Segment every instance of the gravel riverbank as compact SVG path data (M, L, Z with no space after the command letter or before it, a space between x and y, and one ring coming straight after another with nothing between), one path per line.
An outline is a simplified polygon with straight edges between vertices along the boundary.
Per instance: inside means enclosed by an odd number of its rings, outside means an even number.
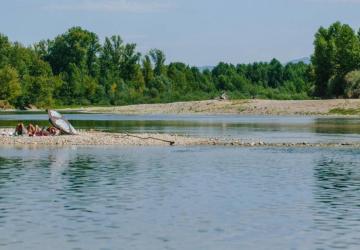
M88 107L77 109L75 110L82 112L120 114L130 114L134 115L149 114L233 114L256 115L300 115L304 116L309 115L342 115L341 113L337 113L333 111L352 111L351 114L356 115L360 115L360 99L342 99L320 100L272 100L253 99L249 100L229 100L225 101L215 100L180 102L161 104L144 104L123 106L101 107Z
M132 146L195 146L199 145L220 146L245 147L349 147L360 148L360 142L327 143L308 143L304 142L296 143L272 143L259 141L255 141L227 140L212 138L203 138L183 136L167 134L146 134L148 133L138 134L110 133L95 131L80 131L78 135L72 136L65 135L59 136L30 137L28 136L10 136L14 129L0 129L0 145L14 145L19 146L23 145L46 146L86 145L88 146L95 145L109 145Z
M214 115L233 114L246 115L265 115L286 116L290 115L309 116L330 116L360 116L360 99L341 99L319 100L281 100L246 99L242 100L215 100L193 101L158 104L141 104L121 106L96 107L91 107L69 108L59 109L59 111L72 112L92 113L113 114L136 115L175 114L195 114ZM19 110L0 110L1 111L13 112ZM44 110L35 109L31 111L39 112Z

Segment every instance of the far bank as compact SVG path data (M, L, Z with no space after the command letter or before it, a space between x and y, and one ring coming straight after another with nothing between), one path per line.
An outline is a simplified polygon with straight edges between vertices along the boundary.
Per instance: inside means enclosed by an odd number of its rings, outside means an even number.
M144 104L121 106L97 107L91 107L71 108L61 109L64 111L77 111L89 113L100 113L123 114L135 115L144 114L208 114L212 115L223 114L266 115L299 115L303 116L312 115L338 115L343 116L352 115L356 116L360 115L360 99L342 99L320 100L273 100L250 99L246 100L210 100L200 101L178 102L162 104Z

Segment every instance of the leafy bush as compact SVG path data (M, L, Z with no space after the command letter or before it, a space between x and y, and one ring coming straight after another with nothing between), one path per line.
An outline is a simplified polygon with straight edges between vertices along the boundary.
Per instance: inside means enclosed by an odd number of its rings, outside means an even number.
M345 76L346 85L345 86L345 96L349 98L359 98L360 96L360 70L356 70L349 73Z

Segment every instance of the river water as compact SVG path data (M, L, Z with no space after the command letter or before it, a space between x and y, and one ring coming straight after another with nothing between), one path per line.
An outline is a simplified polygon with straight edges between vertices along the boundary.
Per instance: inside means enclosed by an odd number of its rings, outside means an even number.
M239 139L246 141L283 142L289 143L294 142L324 143L329 142L360 142L360 118L309 117L291 116L250 116L228 115L128 115L100 114L75 114L65 115L77 129L95 129L113 132L122 132L126 131L135 132L168 133L174 133L182 135ZM0 116L0 127L15 127L18 122L35 123L44 126L49 126L48 115L33 113L2 113Z
M0 145L0 249L211 249L358 249L360 242L360 148L292 148L172 147L69 147L37 148ZM220 137L235 136L242 138L249 132L260 137L263 133L266 140L289 139L306 137L312 140L358 140L358 125L354 119L319 121L315 118L239 117L187 117L151 117L145 121L136 116L123 122L119 118L110 128L104 125L103 129L115 131L121 130L171 132L199 135L211 135ZM21 120L30 120L38 122L47 118L40 115L15 119L10 114L1 116L0 126ZM99 129L110 120L89 121L82 116L72 122L82 127L97 125Z

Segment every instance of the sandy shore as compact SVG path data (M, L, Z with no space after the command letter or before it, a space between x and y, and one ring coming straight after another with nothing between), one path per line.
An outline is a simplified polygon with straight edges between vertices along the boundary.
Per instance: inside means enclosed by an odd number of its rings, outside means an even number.
M81 131L78 135L72 136L63 135L63 136L36 137L22 136L10 136L14 129L0 129L0 145L5 145L24 146L28 145L35 146L49 146L84 145L88 146L95 145L108 145L131 146L198 146L202 145L215 146L250 147L349 147L360 148L360 143L353 142L351 143L308 143L304 142L292 143L271 143L259 141L224 140L215 138L202 138L165 134L134 134L112 133L93 131ZM169 144L170 141L174 143Z
M238 100L226 101L212 100L202 101L180 102L164 104L148 104L108 107L89 107L78 109L76 111L87 112L105 113L126 114L235 114L258 115L336 115L336 113L330 112L335 109L346 110L358 110L360 115L360 99L343 99L321 100L265 100L256 99L252 100Z
M327 116L346 116L350 115L355 116L360 116L360 99L342 99L320 100L274 100L252 99L246 100L210 100L200 101L178 102L162 104L144 104L121 106L97 107L65 108L57 110L61 111L72 112L97 113L117 114L136 115L159 114L206 114L210 115L229 114L258 115L297 115L304 116L308 115ZM39 109L34 109L30 111L44 111ZM18 111L16 110L0 110L3 111Z
M171 145L170 141L177 145L195 145L204 143L203 139L199 139L166 134L134 134L112 133L93 131L80 131L78 135L70 136L71 135L51 136L34 137L24 136L9 136L15 130L11 129L0 129L0 144L21 145L125 145L123 146L130 145L142 146L153 145ZM165 142L164 140L169 141L169 142Z

